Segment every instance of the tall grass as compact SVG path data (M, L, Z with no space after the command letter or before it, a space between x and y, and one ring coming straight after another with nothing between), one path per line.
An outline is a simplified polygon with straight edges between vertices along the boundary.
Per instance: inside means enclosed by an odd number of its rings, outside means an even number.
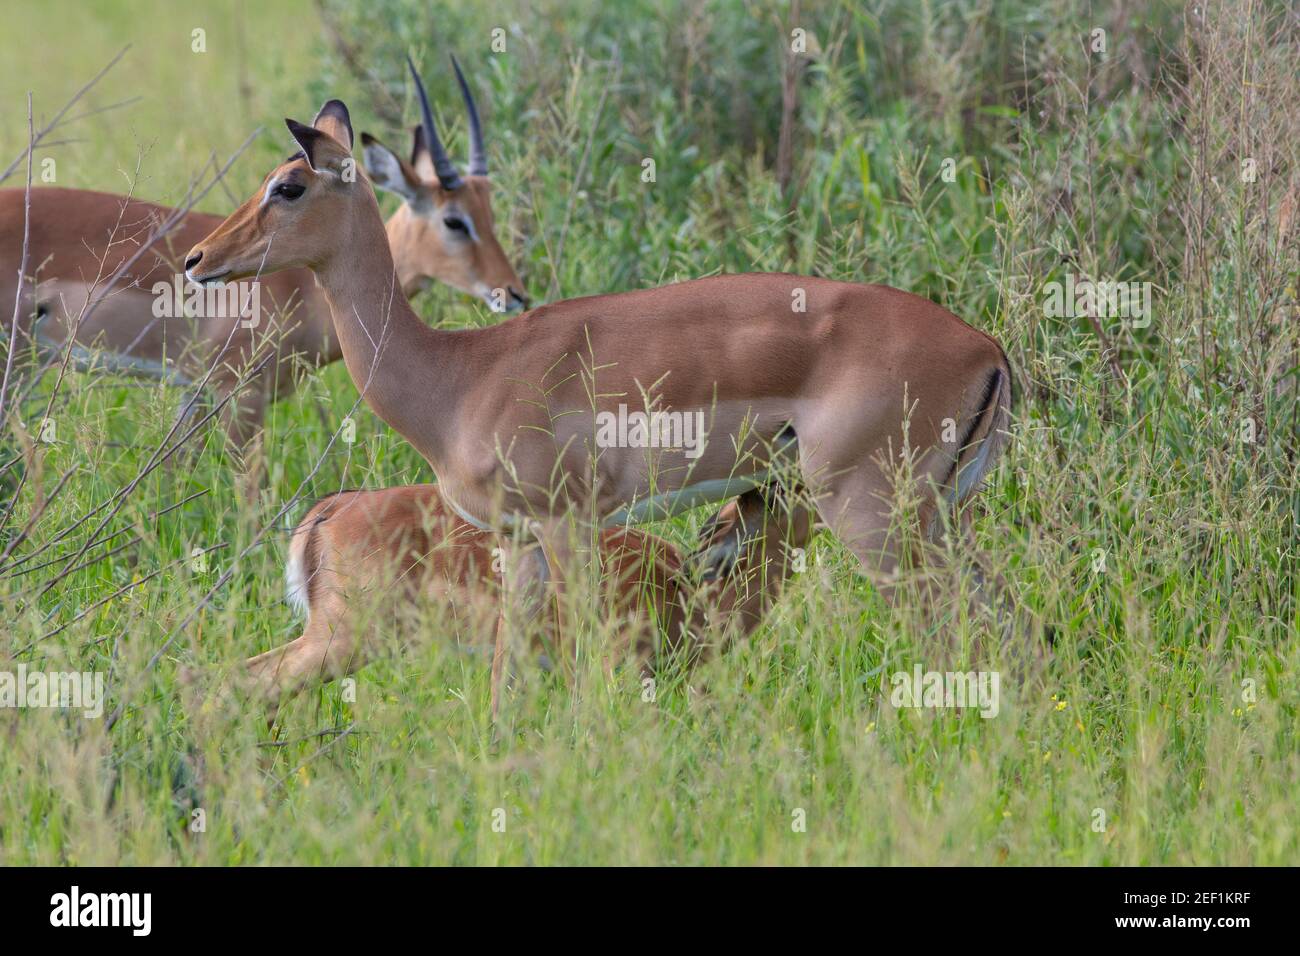
M307 119L327 95L346 98L357 126L392 140L415 117L400 58L409 48L421 62L451 143L464 153L463 120L445 62L454 49L481 93L503 236L533 295L554 299L727 271L788 270L899 286L929 296L1003 341L1017 374L1014 440L979 501L976 540L1021 610L1012 640L1054 642L1043 674L1025 683L1004 675L999 715L893 708L888 676L941 662L944 643L910 604L885 605L826 536L756 636L689 678L670 674L648 703L634 674L606 677L594 652L572 683L536 674L522 684L508 735L494 744L487 721L487 666L450 646L458 626L440 606L418 608L419 650L390 656L358 675L355 699L333 684L291 703L273 737L257 714L177 679L181 663L218 673L299 633L281 594L284 535L250 550L191 623L180 626L323 456L306 495L430 480L416 453L363 410L353 446L328 442L357 395L341 367L315 373L267 419L267 483L255 504L240 494L240 463L213 429L182 466L154 471L129 498L93 558L138 535L138 543L44 587L82 546L87 528L58 534L133 478L170 424L174 390L101 375L79 375L56 399L57 442L26 448L9 425L0 443L6 504L26 468L8 536L68 472L67 483L0 571L7 625L0 665L107 673L112 724L56 711L0 709L0 861L7 863L1296 863L1298 854L1297 585L1297 124L1299 22L1282 3L1034 5L1018 1L803 3L798 17L770 2L474 5L327 0L324 17L314 5L216 5L201 24L173 7L100 8L73 33L60 9L35 4L8 13L0 157L25 143L24 89L47 111L126 41L136 46L95 102L146 94L124 114L86 119L77 142L57 149L63 184L116 190L149 142L139 195L174 199L211 151L226 154L258 123L268 130L234 169L226 209L287 150L279 117ZM1154 283L1151 325L1046 316L1041 287L1068 274ZM776 169L786 37L797 24L814 38L800 62L791 187L783 194ZM428 320L453 327L494 321L484 309L436 289L415 302ZM583 630L597 646L614 625L593 607ZM966 648L988 627L975 619L948 624ZM190 53L189 29L207 25L207 59ZM684 543L701 517L694 515L664 529ZM19 43L22 27L62 41L39 46ZM961 657L962 666L1001 666L986 641L986 658ZM340 53L339 35L369 74L360 77ZM656 159L656 182L642 182L643 159ZM220 546L197 571L190 552ZM488 47L499 26L507 52Z

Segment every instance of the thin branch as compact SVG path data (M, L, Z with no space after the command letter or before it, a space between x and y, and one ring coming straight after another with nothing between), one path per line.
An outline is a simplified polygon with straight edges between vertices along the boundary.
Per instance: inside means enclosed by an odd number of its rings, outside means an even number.
M66 535L66 530L63 535L58 536L30 553L9 563L0 569L0 577L16 577L32 573L63 561L63 557L54 558L41 564L28 568L17 570L20 566L33 559L54 545ZM183 499L148 515L145 520L152 521L184 505L197 498L210 493L207 488L190 495ZM126 526L110 533L92 543L87 550L106 543L130 530L132 526ZM90 559L72 570L79 570L122 550L118 548L99 557ZM138 536L131 543L137 542L142 539Z
M25 540L45 512L65 487L67 482L74 472L78 470L79 466L75 464L66 470L54 489L48 496L44 496L38 484L38 493L39 503L20 532L9 542L0 558L1 561L8 556L21 542Z
M364 87L379 93L370 97L372 106L377 114L389 125L400 129L403 125L402 109L381 80L362 60L362 54L343 34L335 20L334 16L322 0L316 0L315 4L318 12L319 18L336 50L347 68Z
M106 721L106 730L111 730L124 714L130 693L153 669L175 642L183 630L193 621L212 599L232 578L240 562L260 544L271 530L277 528L281 519L300 501L305 490L314 479L340 434L341 426L333 434L311 468L288 499L239 554L234 557L227 568L199 602L172 628L167 637L146 663L134 686L124 689L120 700ZM348 413L348 418L359 408L369 391L383 349L388 343L388 334L393 299L399 294L395 273L392 278L384 323L380 331L380 340L366 383L359 387L359 393Z
M276 740L259 742L256 746L267 748L281 748L325 737L331 737L352 732L363 733L359 731L352 731L352 726L346 727L328 728L290 740Z
M282 789L289 780L304 769L307 765L355 732L356 723L354 722L338 732L328 741L322 745L292 771L283 778L276 781L276 787Z
M168 234L225 175L236 160L260 132L260 127L251 133L206 186L195 195L196 181L192 181L186 193L186 203L171 212L151 233L145 242L117 268L105 284L96 279L69 335L58 377L46 408L47 418L63 382L75 347L75 338L85 320L106 297L95 295L100 286L106 286L111 290L117 282L159 239ZM140 474L129 484L76 522L74 527L116 501L117 505L92 533L92 538L99 534L120 509L129 495L143 478L162 462L157 459L182 423L228 349L238 324L233 326L223 346L214 357L211 365L197 386L182 414L163 438ZM129 201L128 196L110 238L110 249ZM69 559L68 566L76 563L89 547L89 543ZM192 429L168 452L168 456L195 432L197 427ZM108 253L107 248L100 262L101 276ZM259 366L259 370L274 355L273 351Z
M44 137L65 123L74 121L63 119L68 111L119 62L130 48L129 44L121 49L95 76L76 92L41 130L29 139L28 148L11 162L0 175L0 183L7 179L26 157L30 170L31 156L37 146L43 143ZM114 106L125 105L132 101L128 100Z
M151 456L149 460L137 475L108 502L116 501L115 506L100 522L91 535L92 539L100 534L111 520L116 516L142 480L168 460L212 417L220 412L224 405L233 398L238 390L233 390L206 415L192 426L180 439L163 453L164 448L185 417L180 417ZM276 356L273 351L261 361L244 381L245 386ZM50 580L40 592L41 596L47 593L69 572L63 571ZM92 544L86 543L66 563L66 567L70 567L84 555Z
M37 643L56 635L84 618L99 608L121 595L148 582L170 568L190 560L197 555L187 555L160 567L146 575L123 586L104 598L94 603L71 619L27 644L15 653L22 654L29 652ZM225 541L202 550L200 554L205 554L226 548Z
M27 93L27 111L29 135L29 147L27 153L27 171L24 198L24 212L22 248L7 350L3 378L0 382L0 425L5 421L5 408L17 339L17 329L24 289L24 279L27 269L30 248L30 217L32 170L32 148L35 141L34 136L32 113L32 92Z

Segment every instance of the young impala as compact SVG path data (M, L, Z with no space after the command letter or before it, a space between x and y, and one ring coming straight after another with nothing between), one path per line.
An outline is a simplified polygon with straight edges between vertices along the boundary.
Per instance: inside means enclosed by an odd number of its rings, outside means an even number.
M466 522L449 509L433 484L379 490L341 492L316 502L291 534L286 574L288 600L306 614L306 625L300 638L246 661L248 683L264 698L272 715L282 701L314 680L330 680L354 672L376 655L382 633L394 633L402 644L411 644L421 623L403 618L435 603L451 608L458 644L489 650L500 589L495 537ZM692 575L678 550L663 539L628 528L608 528L599 535L599 558L608 600L618 622L619 639L602 655L610 666L632 657L646 673L654 669L661 630L667 651L686 650L686 664L698 662L718 648L703 642L704 635L717 632L724 641L753 632L771 605L782 582L792 573L791 554L809 541L813 516L801 508L769 509L753 492L725 505L705 529L696 559L701 572Z
M42 187L31 193L29 275L25 279L22 329L45 348L64 344L90 298L97 304L75 333L79 347L98 346L112 357L109 365L158 375L169 369L181 382L202 375L230 339L210 383L219 398L232 393L244 372L270 350L278 357L232 400L227 430L241 449L260 426L267 402L284 396L294 388L293 362L319 367L342 357L326 299L307 270L292 270L261 278L256 322L239 314L240 301L214 315L189 316L167 299L179 284L179 256L219 225L223 218L193 211L137 261L112 289L101 285L135 254L173 210L125 197L84 190ZM387 223L387 239L404 291L410 294L433 279L480 298L500 312L526 306L522 284L496 238L482 130L473 98L457 66L456 71L468 115L471 152L469 175L461 177L439 140L417 127L411 161L401 160L375 139L365 150L376 186L393 191L405 200ZM0 190L0 302L13 303L22 248L24 189ZM154 293L159 283L170 291Z
M373 192L348 178L353 138L347 108L331 99L310 126L285 120L302 152L271 170L260 190L188 254L187 275L200 284L304 265L313 269L330 305L348 371L366 402L428 460L448 505L476 526L535 536L545 563L520 558L508 578L512 623L498 629L493 686L499 692L508 647L522 639L521 622L538 607L535 590L547 576L559 594L574 544L594 524L644 520L762 486L789 460L822 519L887 593L918 538L895 521L904 510L922 536L942 529L941 511L973 494L1006 442L1012 374L1000 345L931 301L891 288L780 274L722 275L652 289L554 302L492 327L453 331L424 326L402 298ZM900 455L923 495L914 508L896 507ZM432 140L432 119L417 76L426 134Z

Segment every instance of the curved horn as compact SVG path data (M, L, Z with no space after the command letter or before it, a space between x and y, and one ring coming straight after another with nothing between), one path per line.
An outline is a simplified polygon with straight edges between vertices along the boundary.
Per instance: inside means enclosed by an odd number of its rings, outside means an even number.
M422 124L425 140L437 175L443 189L454 190L464 185L459 173L439 140L424 86L408 54L407 59L408 67L414 80L421 106Z
M453 54L451 58L456 76L466 107L469 125L470 143L470 151L469 174L476 176L488 176L487 158L483 140L483 135L478 112L470 90L456 58Z

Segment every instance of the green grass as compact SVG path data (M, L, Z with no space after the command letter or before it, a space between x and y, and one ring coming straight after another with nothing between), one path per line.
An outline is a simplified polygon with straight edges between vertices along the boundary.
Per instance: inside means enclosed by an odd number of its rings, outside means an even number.
M228 196L219 189L199 208L223 214L259 183L265 165L284 154L282 115L311 116L318 105L293 78L315 73L310 2L293 2L263 9L242 0L218 0L199 11L143 0L108 0L85 3L56 0L50 4L21 3L6 11L5 70L0 78L4 122L0 132L0 152L6 163L27 144L25 93L32 90L36 124L49 117L124 46L132 44L125 60L106 76L74 114L131 100L128 106L90 116L67 128L66 144L45 154L56 159L56 185L124 193L134 182L136 194L164 203L179 202L191 177L215 156L222 163L259 124L267 131L228 178ZM205 30L206 53L193 52L192 30ZM22 186L20 177L3 184ZM23 37L46 39L28 43Z
M1298 180L1294 25L1239 33L1237 10L1190 39L1176 10L1158 3L1109 28L1109 55L1091 58L1078 40L1095 24L1065 3L804 4L821 51L801 87L793 204L780 194L775 171L781 68L771 7L724 3L695 15L690 4L475 6L386 1L329 8L412 122L400 55L415 50L458 147L463 133L454 87L435 67L453 47L483 90L501 232L533 295L551 300L723 271L781 269L895 285L925 294L1002 340L1017 372L1014 441L980 498L975 534L1021 609L1019 642L1055 628L1055 650L1038 681L1019 682L1004 668L999 716L892 708L887 677L916 663L943 670L938 641L908 603L887 607L826 536L755 637L691 678L700 694L669 677L649 704L631 673L607 680L593 656L572 684L536 674L524 684L504 740L491 741L485 665L452 649L446 609L421 608L422 647L361 671L353 702L335 684L303 695L286 709L274 742L257 714L177 680L181 663L218 673L299 633L282 596L284 532L251 551L192 624L179 627L230 563L306 480L305 495L431 480L426 464L364 409L353 446L325 446L357 395L341 365L313 375L267 419L268 481L255 507L240 497L239 465L214 429L188 462L146 477L109 527L141 542L37 592L59 565L0 580L5 619L0 665L104 672L116 724L53 711L0 709L0 863L1233 864L1300 862L1298 671L1300 494L1295 402L1297 243L1277 231L1288 189ZM173 4L26 4L6 9L0 159L23 148L27 88L47 115L127 41L135 46L87 104L144 99L69 128L80 141L55 148L61 185L122 191L146 144L137 195L173 201L213 152L224 158L259 124L267 130L202 208L225 212L290 148L280 118L309 119L326 95L345 98L357 126L398 142L370 89L347 74L310 4L212 4L199 20ZM76 374L56 404L57 443L37 446L8 536L70 467L68 484L15 555L33 565L77 553L88 529L55 535L132 480L168 427L176 393L156 384ZM1088 321L1044 317L1040 286L1070 270L1157 283L1150 328L1104 327L1120 377ZM415 302L429 321L462 326L493 321L482 307L436 289ZM598 649L612 626L597 609L581 622L585 645ZM1248 187L1236 174L1241 155L1260 155L1266 174ZM967 647L986 625L958 620L941 635ZM190 549L221 545L206 573L190 569ZM489 53L490 29L507 27L509 53ZM208 30L208 54L190 53L190 29ZM657 183L639 181L643 157L657 158ZM666 529L683 544L700 515ZM8 428L0 442L5 462L21 448ZM940 178L943 157L959 159L956 182ZM193 808L205 811L206 831L190 832ZM1187 48L1202 51L1204 76L1188 64ZM177 638L152 670L146 664L175 631ZM1239 440L1248 415L1257 440Z

